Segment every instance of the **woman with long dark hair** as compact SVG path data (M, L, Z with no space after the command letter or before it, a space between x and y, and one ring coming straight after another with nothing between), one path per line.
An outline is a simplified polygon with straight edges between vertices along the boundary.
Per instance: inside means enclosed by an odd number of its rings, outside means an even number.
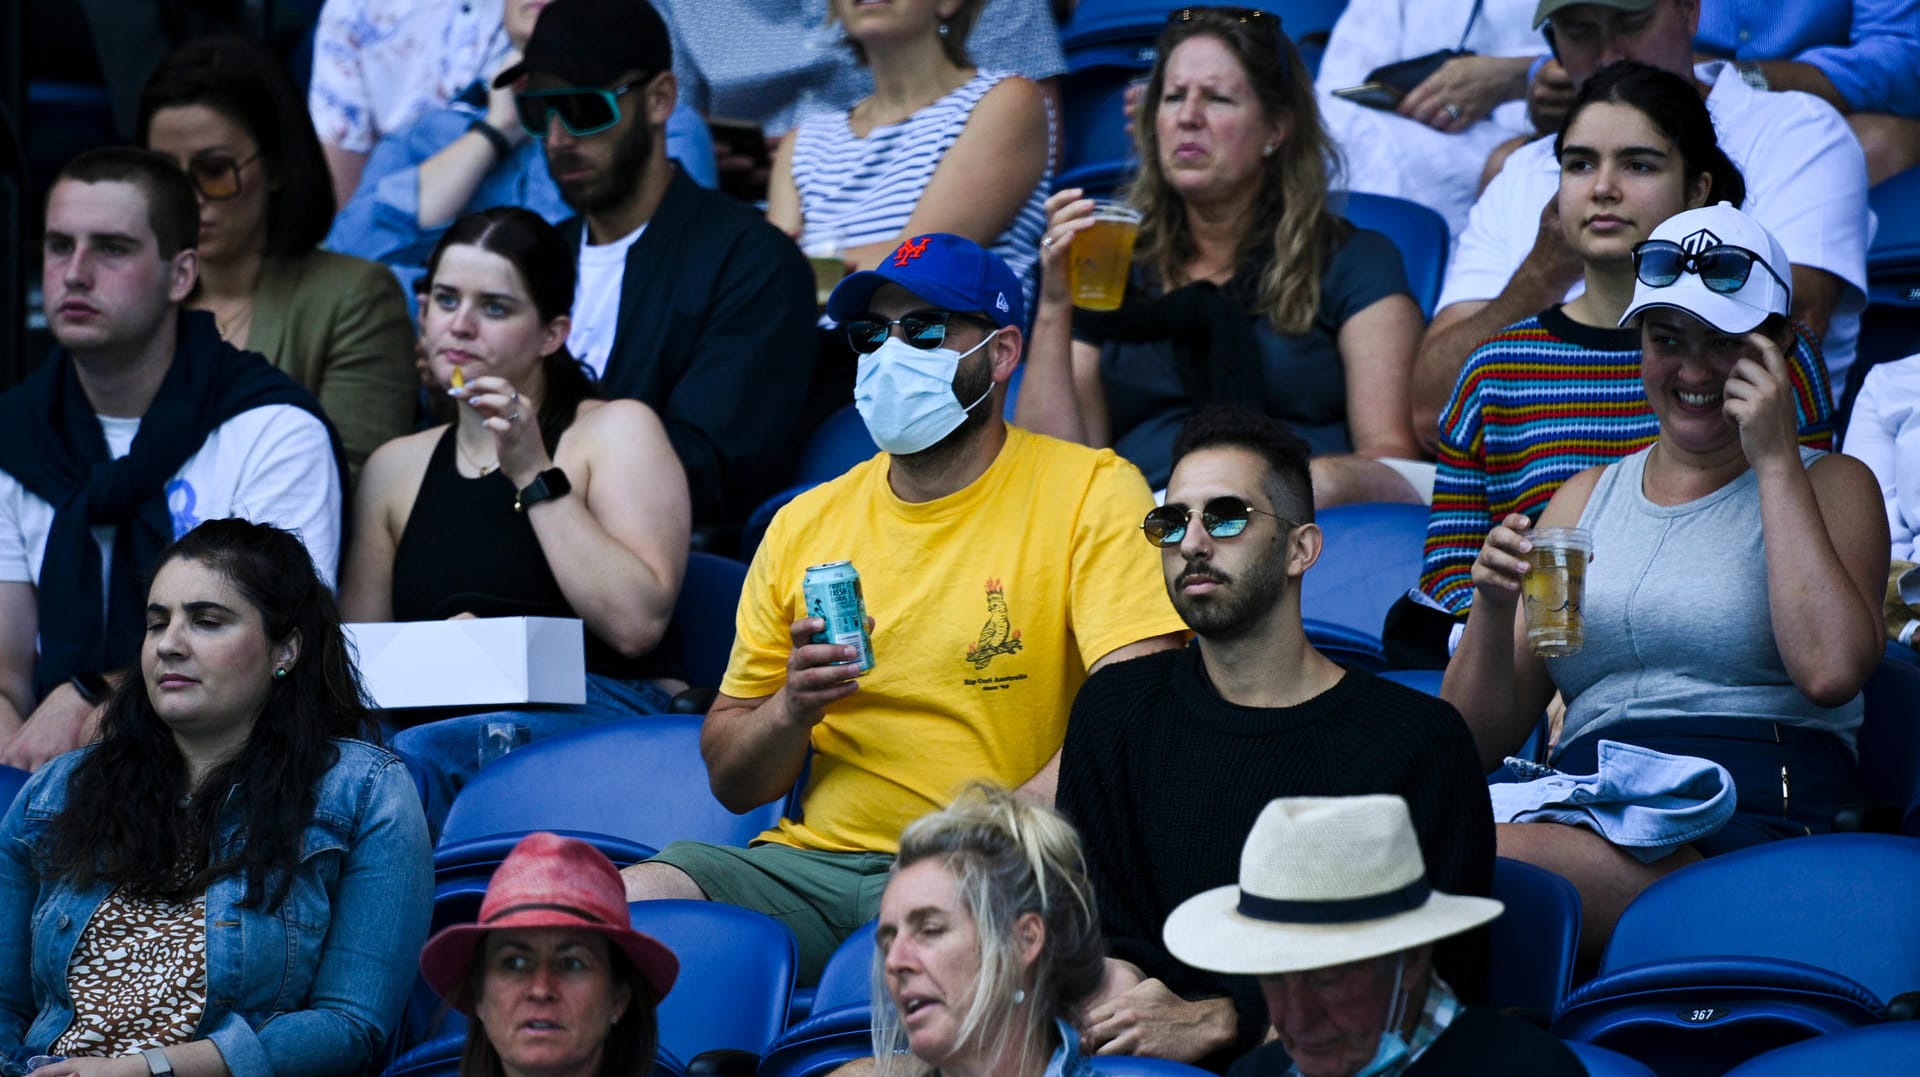
M404 296L390 271L374 263L318 249L335 212L326 164L303 96L264 48L242 38L211 38L186 44L163 59L142 92L136 123L135 141L174 160L192 180L200 203L199 283L187 305L211 312L223 338L236 347L261 354L315 394L336 427L354 472L381 443L411 428L417 398L410 325Z
M489 719L511 719L536 739L615 717L663 710L680 686L672 646L663 647L689 550L690 510L685 475L657 415L638 400L596 400L593 383L566 348L575 283L575 251L554 228L528 210L502 206L461 218L444 235L428 260L421 335L432 378L458 402L455 421L394 440L371 457L356 493L354 540L343 574L342 606L353 621L413 621L465 616L581 617L586 627L587 703L445 719L402 731L393 743L426 774L429 821L436 831L454 794L478 768L478 732Z
M331 594L296 536L268 525L223 518L196 527L162 554L149 595L139 670L116 688L104 712L100 743L60 757L35 774L0 826L0 1064L41 1077L129 1077L176 1072L193 1077L264 1077L280 1071L352 1075L371 1067L396 1021L413 973L407 957L425 936L431 904L430 849L414 783L398 757L363 738L373 728Z
M1383 234L1353 228L1329 203L1329 182L1338 157L1323 128L1309 75L1275 14L1251 9L1196 7L1175 10L1156 44L1158 58L1132 123L1142 168L1127 197L1142 216L1125 303L1114 313L1073 312L1066 277L1079 233L1094 224L1094 202L1072 187L1048 199L1049 224L1041 244L1042 283L1016 419L1031 430L1115 451L1140 467L1155 488L1168 480L1174 437L1185 417L1204 403L1240 402L1287 421L1312 447L1316 504L1416 498L1414 490L1379 458L1418 457L1406 390L1424 321L1408 290L1398 250Z

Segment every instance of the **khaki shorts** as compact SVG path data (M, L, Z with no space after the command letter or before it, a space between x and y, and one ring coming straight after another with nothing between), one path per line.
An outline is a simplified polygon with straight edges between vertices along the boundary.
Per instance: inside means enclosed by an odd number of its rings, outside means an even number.
M815 984L829 956L850 933L876 917L894 857L883 853L840 853L798 849L771 843L742 848L684 841L672 843L653 858L685 872L711 900L752 909L777 918L791 930L798 944L800 984Z

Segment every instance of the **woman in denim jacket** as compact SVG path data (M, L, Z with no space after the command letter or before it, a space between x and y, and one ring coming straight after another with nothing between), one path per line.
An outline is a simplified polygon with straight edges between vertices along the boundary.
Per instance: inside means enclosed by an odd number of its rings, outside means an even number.
M238 519L201 524L162 554L150 592L138 675L124 678L105 709L100 744L58 758L30 779L0 828L0 1070L46 1077L199 1077L356 1074L374 1065L399 1013L428 924L431 898L430 850L415 786L397 756L356 738L371 725L331 596L297 537Z

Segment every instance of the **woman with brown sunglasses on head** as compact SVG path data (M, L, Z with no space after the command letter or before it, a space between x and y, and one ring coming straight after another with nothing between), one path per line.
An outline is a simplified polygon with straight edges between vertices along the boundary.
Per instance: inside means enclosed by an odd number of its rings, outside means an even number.
M334 207L324 158L303 98L269 54L244 38L214 38L186 44L164 59L143 90L136 122L136 142L173 159L187 172L199 197L201 218L198 242L200 283L187 305L212 312L223 338L243 350L258 352L313 392L338 430L354 473L375 447L411 428L416 402L412 330L404 297L390 273L373 263L317 249L330 224Z

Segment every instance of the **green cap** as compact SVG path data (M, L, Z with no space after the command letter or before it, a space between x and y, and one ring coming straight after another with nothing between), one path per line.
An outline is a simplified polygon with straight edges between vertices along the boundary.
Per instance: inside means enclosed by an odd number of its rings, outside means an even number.
M1537 30L1544 26L1552 14L1565 8L1579 4L1588 4L1628 11L1644 11L1656 5L1661 0L1539 0L1533 20L1533 26Z

